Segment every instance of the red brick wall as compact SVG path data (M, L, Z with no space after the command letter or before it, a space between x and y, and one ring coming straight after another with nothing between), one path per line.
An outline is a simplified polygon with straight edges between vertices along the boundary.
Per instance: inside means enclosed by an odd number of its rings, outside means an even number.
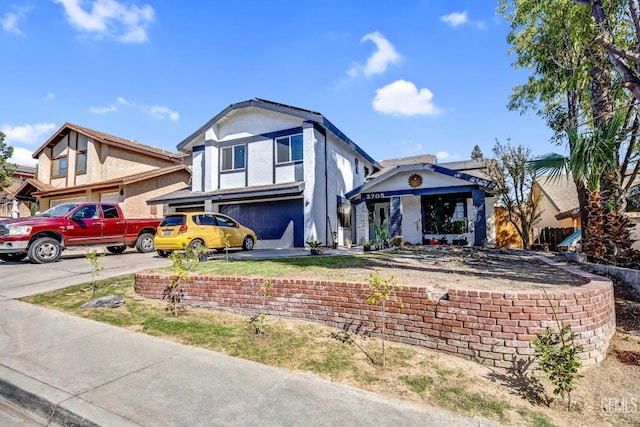
M556 328L553 311L578 334L578 342L584 346L581 356L583 366L596 365L604 359L610 339L615 331L615 319L613 286L610 280L574 269L568 269L574 274L585 278L586 283L571 290L547 291L548 299L542 291L499 291L450 289L447 294L432 294L423 287L409 286L396 294L403 303L387 302L387 339L448 352L488 365L503 367L511 367L513 358L526 357L534 353L529 341L547 327ZM369 288L367 283L275 278L269 278L273 284L266 302L268 314L275 316L313 321L337 328L370 332L374 335L381 335L380 307L366 304ZM260 312L262 301L259 289L267 277L194 276L184 286L184 304L252 315ZM146 272L136 274L135 289L138 294L150 298L161 298L169 276Z

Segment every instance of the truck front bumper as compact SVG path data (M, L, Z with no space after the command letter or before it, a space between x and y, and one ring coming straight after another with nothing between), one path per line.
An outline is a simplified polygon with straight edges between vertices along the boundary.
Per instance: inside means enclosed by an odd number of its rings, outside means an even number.
M2 240L0 243L0 253L19 253L27 251L29 240Z

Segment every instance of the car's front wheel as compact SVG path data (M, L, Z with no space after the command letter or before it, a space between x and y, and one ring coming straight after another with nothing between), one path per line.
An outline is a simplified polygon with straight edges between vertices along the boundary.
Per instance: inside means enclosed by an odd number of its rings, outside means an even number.
M36 240L29 246L28 255L32 263L40 264L58 261L62 250L60 243L56 239L49 237L43 237Z
M242 246L243 250L248 251L252 250L254 246L254 241L252 237L250 236L246 236L243 241L243 245Z

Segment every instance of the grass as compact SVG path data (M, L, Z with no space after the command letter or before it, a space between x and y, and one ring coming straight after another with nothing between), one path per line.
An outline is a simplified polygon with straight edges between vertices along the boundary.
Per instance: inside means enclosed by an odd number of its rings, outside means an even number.
M310 272L319 273L329 279L342 280L366 280L366 277L350 274L350 270L357 268L373 268L384 265L384 257L378 254L368 255L315 256L292 258L286 258L267 260L250 260L223 262L213 262L199 263L194 266L193 274L208 274L242 276L280 277L288 275L304 274ZM171 272L171 266L156 271L166 273Z
M510 421L507 412L509 405L466 389L472 379L464 371L447 369L439 363L437 354L429 351L395 343L387 343L387 360L384 368L380 365L381 355L380 341L315 324L268 317L262 334L257 334L249 322L250 314L245 316L195 308L181 308L179 316L172 315L165 302L138 298L133 289L134 275L96 281L97 292L93 296L91 284L73 287L23 299L25 301L105 323L250 360L295 371L303 371L372 391L427 404L437 404L445 408L467 415L478 415L501 422ZM274 274L283 275L283 268L325 268L329 265L346 266L354 260L348 257L295 259L284 262L271 262ZM126 304L114 309L82 309L81 305L93 298L113 294L124 296ZM251 262L231 262L227 263L205 263L201 268L214 269L220 274L246 274L255 268ZM510 412L530 425L542 427L552 425L544 415L522 408L520 412ZM264 260L259 272L264 275Z

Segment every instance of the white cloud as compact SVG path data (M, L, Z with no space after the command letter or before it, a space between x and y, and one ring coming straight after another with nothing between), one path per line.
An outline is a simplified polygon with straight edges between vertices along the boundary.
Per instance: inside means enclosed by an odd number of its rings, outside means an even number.
M28 166L37 166L37 160L32 157L33 152L24 148L20 147L14 147L13 154L9 161L9 162L17 165Z
M392 44L379 32L375 31L366 35L361 39L361 43L367 41L371 41L376 45L377 49L367 60L365 65L354 63L347 73L350 77L356 77L362 74L367 78L375 74L381 74L386 70L389 64L397 64L402 61L402 56L397 52Z
M143 104L139 104L128 100L123 97L117 97L117 103L123 106L143 112L161 120L168 119L174 121L178 121L180 116L178 112L176 112L165 106L152 106L150 107ZM111 105L106 107L93 107L89 110L95 114L101 114L118 111L120 109L115 105Z
M386 114L397 116L432 115L436 115L441 112L432 102L433 94L430 90L425 88L418 90L414 83L403 80L398 80L376 91L376 95L373 101L373 110Z
M117 102L121 104L126 106L133 107L133 104L128 101L124 98L122 97L118 97L117 100Z
M104 114L112 112L118 111L118 108L114 105L108 105L110 106L100 107L92 107L90 108L90 112L94 114Z
M45 100L50 101L55 99L55 93L51 92L48 92L45 98Z
M450 161L459 160L461 157L458 155L449 153L444 151L441 151L436 153L436 157L438 161Z
M2 132L6 135L5 141L10 145L16 142L30 144L40 143L44 142L43 137L52 132L57 127L52 123L40 123L35 125L28 124L21 126L3 126L0 130Z
M466 11L459 13L460 12L455 12L448 15L440 16L440 20L454 27L464 24L468 21L467 12Z
M26 17L27 13L33 8L30 6L23 7L19 7L13 6L14 12L7 12L0 20L0 24L3 30L7 32L13 33L19 35L23 35L23 33L19 27L19 21Z
M68 21L78 30L98 36L107 36L124 43L141 43L148 40L147 27L153 20L155 11L151 5L145 5L139 7L135 5L126 5L116 0L95 0L91 1L81 0L52 0L56 3L62 4L66 12ZM85 10L82 5L89 3L90 7Z
M167 107L159 106L153 106L149 108L148 112L154 117L161 119L169 118L173 121L177 121L179 118L179 113L173 111Z

